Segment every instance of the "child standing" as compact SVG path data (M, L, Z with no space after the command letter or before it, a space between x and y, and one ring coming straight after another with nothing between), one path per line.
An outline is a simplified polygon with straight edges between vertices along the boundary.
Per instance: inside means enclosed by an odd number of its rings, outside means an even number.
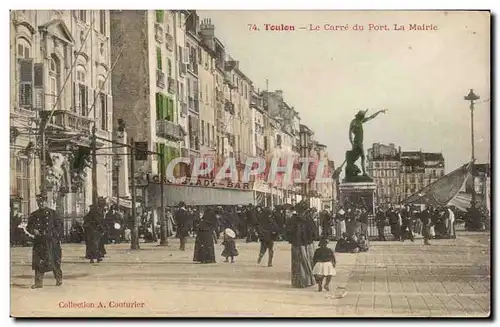
M314 276L318 285L318 290L320 293L323 289L323 280L325 279L324 289L329 292L329 285L333 276L337 275L336 274L335 265L336 267L336 261L334 253L331 249L327 247L328 243L328 239L322 238L319 243L319 248L315 251L313 259L314 264L313 273Z
M235 236L236 236L234 231L228 228L226 228L224 232L224 239L222 245L224 246L224 250L222 252L222 256L226 258L227 259L223 262L229 262L229 256L231 259L231 263L234 263L234 257L238 256L238 252L236 248L235 240Z

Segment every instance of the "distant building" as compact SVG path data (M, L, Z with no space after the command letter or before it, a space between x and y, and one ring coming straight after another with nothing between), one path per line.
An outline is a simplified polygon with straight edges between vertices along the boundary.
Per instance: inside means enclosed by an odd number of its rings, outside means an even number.
M445 174L444 170L445 162L442 153L430 153L419 151L413 151L401 152L401 148L397 149L394 144L384 145L385 144L374 143L371 149L367 150L367 171L377 185L375 202L380 205L390 203L394 204L399 203L408 197L429 184L434 182Z

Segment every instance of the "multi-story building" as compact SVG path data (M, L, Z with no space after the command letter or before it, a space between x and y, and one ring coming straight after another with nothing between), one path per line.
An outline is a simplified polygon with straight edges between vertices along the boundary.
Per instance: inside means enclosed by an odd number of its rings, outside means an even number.
M200 155L201 134L200 113L200 101L203 97L203 91L200 87L198 73L199 75L199 69L198 56L200 39L199 34L199 18L195 11L189 10L186 19L186 32L185 49L188 50L183 53L183 63L187 64L186 68L187 68L186 80L188 100L188 120L189 150L190 157L195 157Z
M377 185L375 202L380 205L390 203L399 203L409 196L431 183L444 176L444 159L441 153L428 153L420 151L401 152L401 148L397 149L394 144L385 145L377 143L374 143L372 148L367 150L367 171Z
M374 143L372 147L367 150L367 172L373 179L377 186L375 194L375 201L380 204L387 203L394 203L399 202L401 192L400 185L400 166L401 168L400 152L396 149L394 144L385 145L378 143Z
M265 132L267 118L263 106L263 100L259 92L252 88L252 93L250 106L251 108L251 130L250 135L253 135L254 140L251 144L251 148L250 153L253 156L257 156L265 159L266 151L266 146L265 141L267 136Z
M112 87L116 95L113 108L114 118L117 123L120 118L125 124L127 135L134 141L134 145L159 154L136 157L135 171L131 172L132 178L145 177L160 174L160 157L163 157L166 166L172 159L180 155L181 144L184 140L186 132L179 123L180 117L186 113L182 111L183 95L177 100L178 87L183 81L176 69L177 55L188 52L185 48L174 50L176 27L179 19L184 13L159 10L127 10L123 11L111 11L111 53L116 62L112 75L113 80ZM138 189L143 191L142 198L146 201L145 205L153 208L154 217L156 217L160 202L158 198L157 186L141 183ZM178 65L179 69L183 67L182 61Z
M421 151L415 151L401 152L400 157L401 159L400 190L402 196L398 199L401 201L405 198L417 192L417 191L434 182L445 175L444 170L445 164L443 155L440 153L426 153Z
M199 59L199 67L198 72L200 87L200 110L201 132L201 154L206 157L209 156L216 160L217 142L217 115L218 93L217 74L215 65L216 55L214 51L204 42L202 33L200 32L200 42L198 46L199 51L198 61ZM200 31L205 31L213 27L208 20L203 20L201 23Z
M37 208L36 195L45 192L51 205L64 217L81 217L92 202L93 189L98 191L96 195L104 197L112 196L111 176L112 158L99 148L110 145L102 140L111 139L113 127L112 118L112 94L110 73L111 67L109 10L12 10L10 16L10 65L11 87L10 91L11 105L10 112L11 198L18 202L22 214L26 215ZM96 132L97 162L97 185L92 185L90 166L91 131L94 127ZM39 155L41 151L40 123L47 120L45 134L46 166L42 168Z

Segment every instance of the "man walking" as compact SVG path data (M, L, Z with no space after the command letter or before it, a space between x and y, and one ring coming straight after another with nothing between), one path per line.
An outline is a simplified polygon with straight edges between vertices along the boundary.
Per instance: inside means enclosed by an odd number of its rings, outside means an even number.
M175 220L177 228L176 236L180 241L180 246L179 251L185 251L185 247L187 238L189 236L189 232L191 228L190 221L191 215L187 212L185 203L182 200L179 204L179 208L175 214Z
M31 214L28 220L27 231L33 235L32 262L32 268L35 272L34 284L30 287L33 289L43 288L43 281L44 273L52 271L56 281L56 286L62 285L62 279L61 260L62 256L61 243L61 238L63 234L63 222L57 215L55 211L46 206L46 199L44 195L40 195L37 200L39 208Z

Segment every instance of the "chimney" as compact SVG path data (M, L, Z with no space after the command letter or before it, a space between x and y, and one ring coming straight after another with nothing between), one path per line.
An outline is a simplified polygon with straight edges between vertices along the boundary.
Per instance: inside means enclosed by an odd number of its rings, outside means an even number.
M200 32L202 40L203 43L207 46L213 51L215 51L215 26L212 24L211 19L206 18L202 20L200 27Z
M398 151L401 155L401 146L398 147Z

